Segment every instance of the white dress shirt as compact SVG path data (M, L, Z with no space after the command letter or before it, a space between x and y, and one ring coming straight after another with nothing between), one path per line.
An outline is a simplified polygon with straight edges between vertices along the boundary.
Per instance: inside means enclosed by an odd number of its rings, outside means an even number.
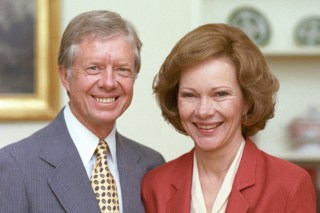
M64 110L64 116L69 133L78 151L81 158L89 179L96 163L96 157L94 153L99 141L99 138L86 128L73 114L70 108L67 104ZM114 127L110 133L105 139L109 147L110 151L107 156L108 164L110 170L116 182L119 200L120 213L122 211L122 201L120 181L118 169L117 165L116 146L116 140L115 136L116 132L116 127Z
M227 205L229 196L232 188L233 182L239 166L245 143L244 139L243 139L240 146L238 151L225 177L215 200L212 208L211 213L224 213ZM194 153L193 179L192 177L192 190L191 213L207 213L205 202L202 191L197 163L196 155Z

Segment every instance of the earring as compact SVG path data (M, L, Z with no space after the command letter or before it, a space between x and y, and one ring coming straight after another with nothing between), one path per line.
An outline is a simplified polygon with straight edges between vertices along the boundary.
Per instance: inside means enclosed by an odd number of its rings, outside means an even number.
M244 115L242 115L242 120L247 120L248 119L248 115L246 114Z

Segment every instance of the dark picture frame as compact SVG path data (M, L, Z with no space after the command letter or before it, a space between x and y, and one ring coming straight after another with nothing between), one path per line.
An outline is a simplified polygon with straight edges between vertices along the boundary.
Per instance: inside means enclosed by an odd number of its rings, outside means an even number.
M59 45L60 27L60 0L24 0L22 5L20 1L3 0L1 4L5 5L5 22L0 23L0 49L2 49L2 61L0 58L0 121L29 120L50 120L56 115L59 109L59 86L57 60L57 54ZM29 10L24 13L27 5Z

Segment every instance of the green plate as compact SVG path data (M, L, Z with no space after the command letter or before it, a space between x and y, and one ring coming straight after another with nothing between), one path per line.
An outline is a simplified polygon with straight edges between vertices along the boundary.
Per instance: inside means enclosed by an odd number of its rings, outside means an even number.
M294 34L296 43L299 45L304 46L319 46L320 44L320 17L318 16L313 16L302 19L299 23L298 23Z
M239 8L232 12L228 20L228 23L243 30L253 42L260 46L265 46L269 41L271 34L271 32L269 24L265 17L259 12L256 10L252 8L248 7L242 7L244 8Z

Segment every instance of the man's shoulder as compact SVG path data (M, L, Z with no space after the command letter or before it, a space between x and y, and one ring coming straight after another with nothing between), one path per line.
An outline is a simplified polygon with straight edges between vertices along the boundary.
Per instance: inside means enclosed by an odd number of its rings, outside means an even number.
M0 161L4 161L11 160L18 162L22 161L26 162L27 158L30 158L36 154L39 150L39 147L36 142L40 140L34 140L32 139L37 137L37 133L32 134L32 135L15 142L11 143L0 149Z
M149 164L149 163L157 165L163 164L165 161L164 157L157 151L152 148L142 144L134 140L122 135L118 132L116 133L117 147L117 153L119 149L120 151L121 149L121 154L125 154L133 156L137 156L139 158L145 158L144 163Z
M118 142L124 145L125 147L130 148L130 150L137 152L147 153L154 154L160 154L160 153L152 148L145 145L127 137L123 135L118 132L117 133L116 138Z
M44 136L46 131L45 127L33 133L29 136L26 137L7 145L0 149L0 159L3 154L3 153L7 153L11 155L12 156L18 156L23 157L27 152L29 156L30 155L38 150L42 140L44 140Z
M63 132L67 132L67 130L63 131L61 131L62 125L56 120L60 120L59 119L55 119L40 129L34 132L30 135L17 141L15 141L11 143L0 149L0 157L4 153L8 153L13 156L20 156L18 155L25 156L26 154L31 155L35 152L39 151L40 147L43 142L50 142L53 138L62 137L63 137ZM57 126L61 126L58 129Z

